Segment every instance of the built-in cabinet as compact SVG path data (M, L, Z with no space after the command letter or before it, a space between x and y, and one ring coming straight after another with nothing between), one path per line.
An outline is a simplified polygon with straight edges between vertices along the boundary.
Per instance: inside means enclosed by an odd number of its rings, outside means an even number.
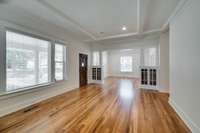
M148 85L148 69L144 69L146 68L142 69L141 70L141 84L144 85Z
M140 67L141 77L141 83L140 87L146 89L157 89L158 85L158 74L159 70L158 72L158 67Z
M149 84L153 86L156 86L157 84L157 69L149 69Z
M102 80L102 68L100 67L92 67L92 79L93 81L97 80L98 81Z

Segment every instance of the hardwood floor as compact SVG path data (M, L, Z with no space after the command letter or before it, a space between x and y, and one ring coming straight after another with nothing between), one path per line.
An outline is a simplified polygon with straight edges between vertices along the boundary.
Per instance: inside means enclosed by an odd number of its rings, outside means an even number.
M138 89L138 80L132 79L108 78L103 86L99 85L89 85L80 89L77 89L56 97L47 100L40 103L14 113L6 116L0 119L0 132L14 132L19 133L23 132L32 133L64 133L62 132L71 133L95 133L93 132L102 133L190 133L189 129L185 125L170 106L168 103L168 94L161 93L154 91Z

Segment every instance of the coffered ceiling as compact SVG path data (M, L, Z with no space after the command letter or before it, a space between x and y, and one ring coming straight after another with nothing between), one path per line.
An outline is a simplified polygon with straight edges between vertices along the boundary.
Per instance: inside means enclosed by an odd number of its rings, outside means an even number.
M109 39L120 38L131 36L137 36L141 34L145 34L155 32L162 30L167 21L169 17L172 13L180 0L0 0L0 19L4 20L29 27L56 36L63 38L69 37L73 37L83 41L100 41ZM128 30L121 30L124 25Z

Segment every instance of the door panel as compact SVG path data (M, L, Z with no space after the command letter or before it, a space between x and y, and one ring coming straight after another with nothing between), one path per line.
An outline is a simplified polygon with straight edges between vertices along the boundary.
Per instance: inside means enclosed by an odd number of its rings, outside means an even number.
M87 73L88 65L87 67L88 56L84 54L79 54L79 77L80 87L85 86L83 85L87 85Z

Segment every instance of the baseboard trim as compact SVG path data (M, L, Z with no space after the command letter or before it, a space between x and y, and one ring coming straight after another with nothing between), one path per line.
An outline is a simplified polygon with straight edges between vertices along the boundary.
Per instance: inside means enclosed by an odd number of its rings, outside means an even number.
M162 89L164 90L160 89L159 89L157 90L161 93L168 93L169 95L169 91L167 90Z
M71 91L78 88L79 87L77 87L73 86L75 87L70 87L70 90L69 88L63 89L60 90L55 92L49 93L47 95L43 95L39 97L35 98L30 98L29 100L23 101L17 104L15 104L8 106L5 108L1 108L0 111L0 117L3 117L4 116L15 112L30 106L41 102L45 100L49 99L58 95L60 95L67 92Z
M140 79L140 77L132 76L126 76L116 75L110 76L112 75L105 77L107 78L125 78L130 79L128 78L133 79Z
M169 99L169 103L171 106L179 116L184 122L192 132L193 133L200 133L200 129L192 120L180 107L181 106L179 106L171 99Z

